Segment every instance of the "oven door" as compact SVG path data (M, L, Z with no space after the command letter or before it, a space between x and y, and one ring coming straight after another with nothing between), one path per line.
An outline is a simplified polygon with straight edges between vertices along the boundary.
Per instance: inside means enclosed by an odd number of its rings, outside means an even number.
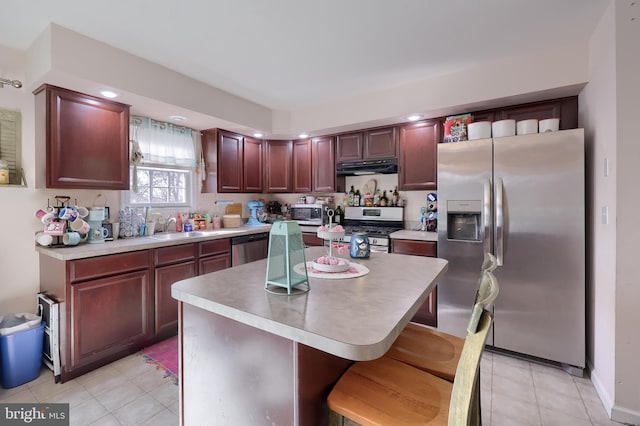
M369 237L369 242L370 252L389 253L390 251L390 247L388 238L373 237L375 238ZM351 237L350 235L345 235L344 240L339 243L341 247L346 247L347 251L349 249Z

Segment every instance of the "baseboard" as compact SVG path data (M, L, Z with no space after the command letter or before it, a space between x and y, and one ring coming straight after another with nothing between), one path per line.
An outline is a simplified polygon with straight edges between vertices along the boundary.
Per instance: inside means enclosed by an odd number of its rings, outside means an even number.
M587 365L590 372L590 379L594 386L595 390L603 404L606 412L610 419L617 422L634 425L640 425L640 412L627 409L614 404L611 397L603 385L597 373L594 369L591 363L587 359Z

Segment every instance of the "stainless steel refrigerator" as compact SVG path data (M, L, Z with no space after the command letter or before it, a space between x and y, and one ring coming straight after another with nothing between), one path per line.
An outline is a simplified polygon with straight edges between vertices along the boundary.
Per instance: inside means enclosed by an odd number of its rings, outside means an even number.
M449 260L449 269L438 285L438 329L464 337L484 252L489 251L496 255L499 266L495 272L501 290L494 304L494 326L488 344L497 348L561 364L571 373L580 374L585 364L585 233L584 138L582 128L564 131L442 144L438 145L438 256Z

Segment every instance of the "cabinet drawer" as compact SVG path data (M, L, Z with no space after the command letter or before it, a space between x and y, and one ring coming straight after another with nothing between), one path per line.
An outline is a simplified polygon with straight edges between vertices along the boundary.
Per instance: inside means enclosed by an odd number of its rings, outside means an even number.
M200 242L199 245L199 256L201 257L213 255L230 252L230 241L229 237L224 239L220 239Z
M318 237L317 237L316 233L302 233L303 241L305 247L316 246L323 246L324 244L324 240Z
M114 275L137 270L147 269L149 265L149 250L126 253L69 261L69 279L71 283L105 276Z
M154 262L155 266L159 266L179 262L189 261L195 259L195 243L192 243L175 246L165 247L154 249Z
M403 240L399 240L395 239L392 242L392 252L395 253L413 255L431 257L436 257L436 251L437 243L429 241Z

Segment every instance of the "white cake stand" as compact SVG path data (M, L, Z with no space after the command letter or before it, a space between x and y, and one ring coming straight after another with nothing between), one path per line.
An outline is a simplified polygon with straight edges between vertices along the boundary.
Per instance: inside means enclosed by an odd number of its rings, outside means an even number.
M329 218L328 230L322 231L317 231L317 235L318 237L329 241L329 251L328 258L337 260L339 264L333 265L317 263L315 258L313 261L313 268L319 271L326 272L344 272L350 268L350 262L346 259L334 257L332 251L333 241L342 241L345 235L345 230L337 231L330 230L333 228L332 220L334 213L333 209L328 209L327 214Z

